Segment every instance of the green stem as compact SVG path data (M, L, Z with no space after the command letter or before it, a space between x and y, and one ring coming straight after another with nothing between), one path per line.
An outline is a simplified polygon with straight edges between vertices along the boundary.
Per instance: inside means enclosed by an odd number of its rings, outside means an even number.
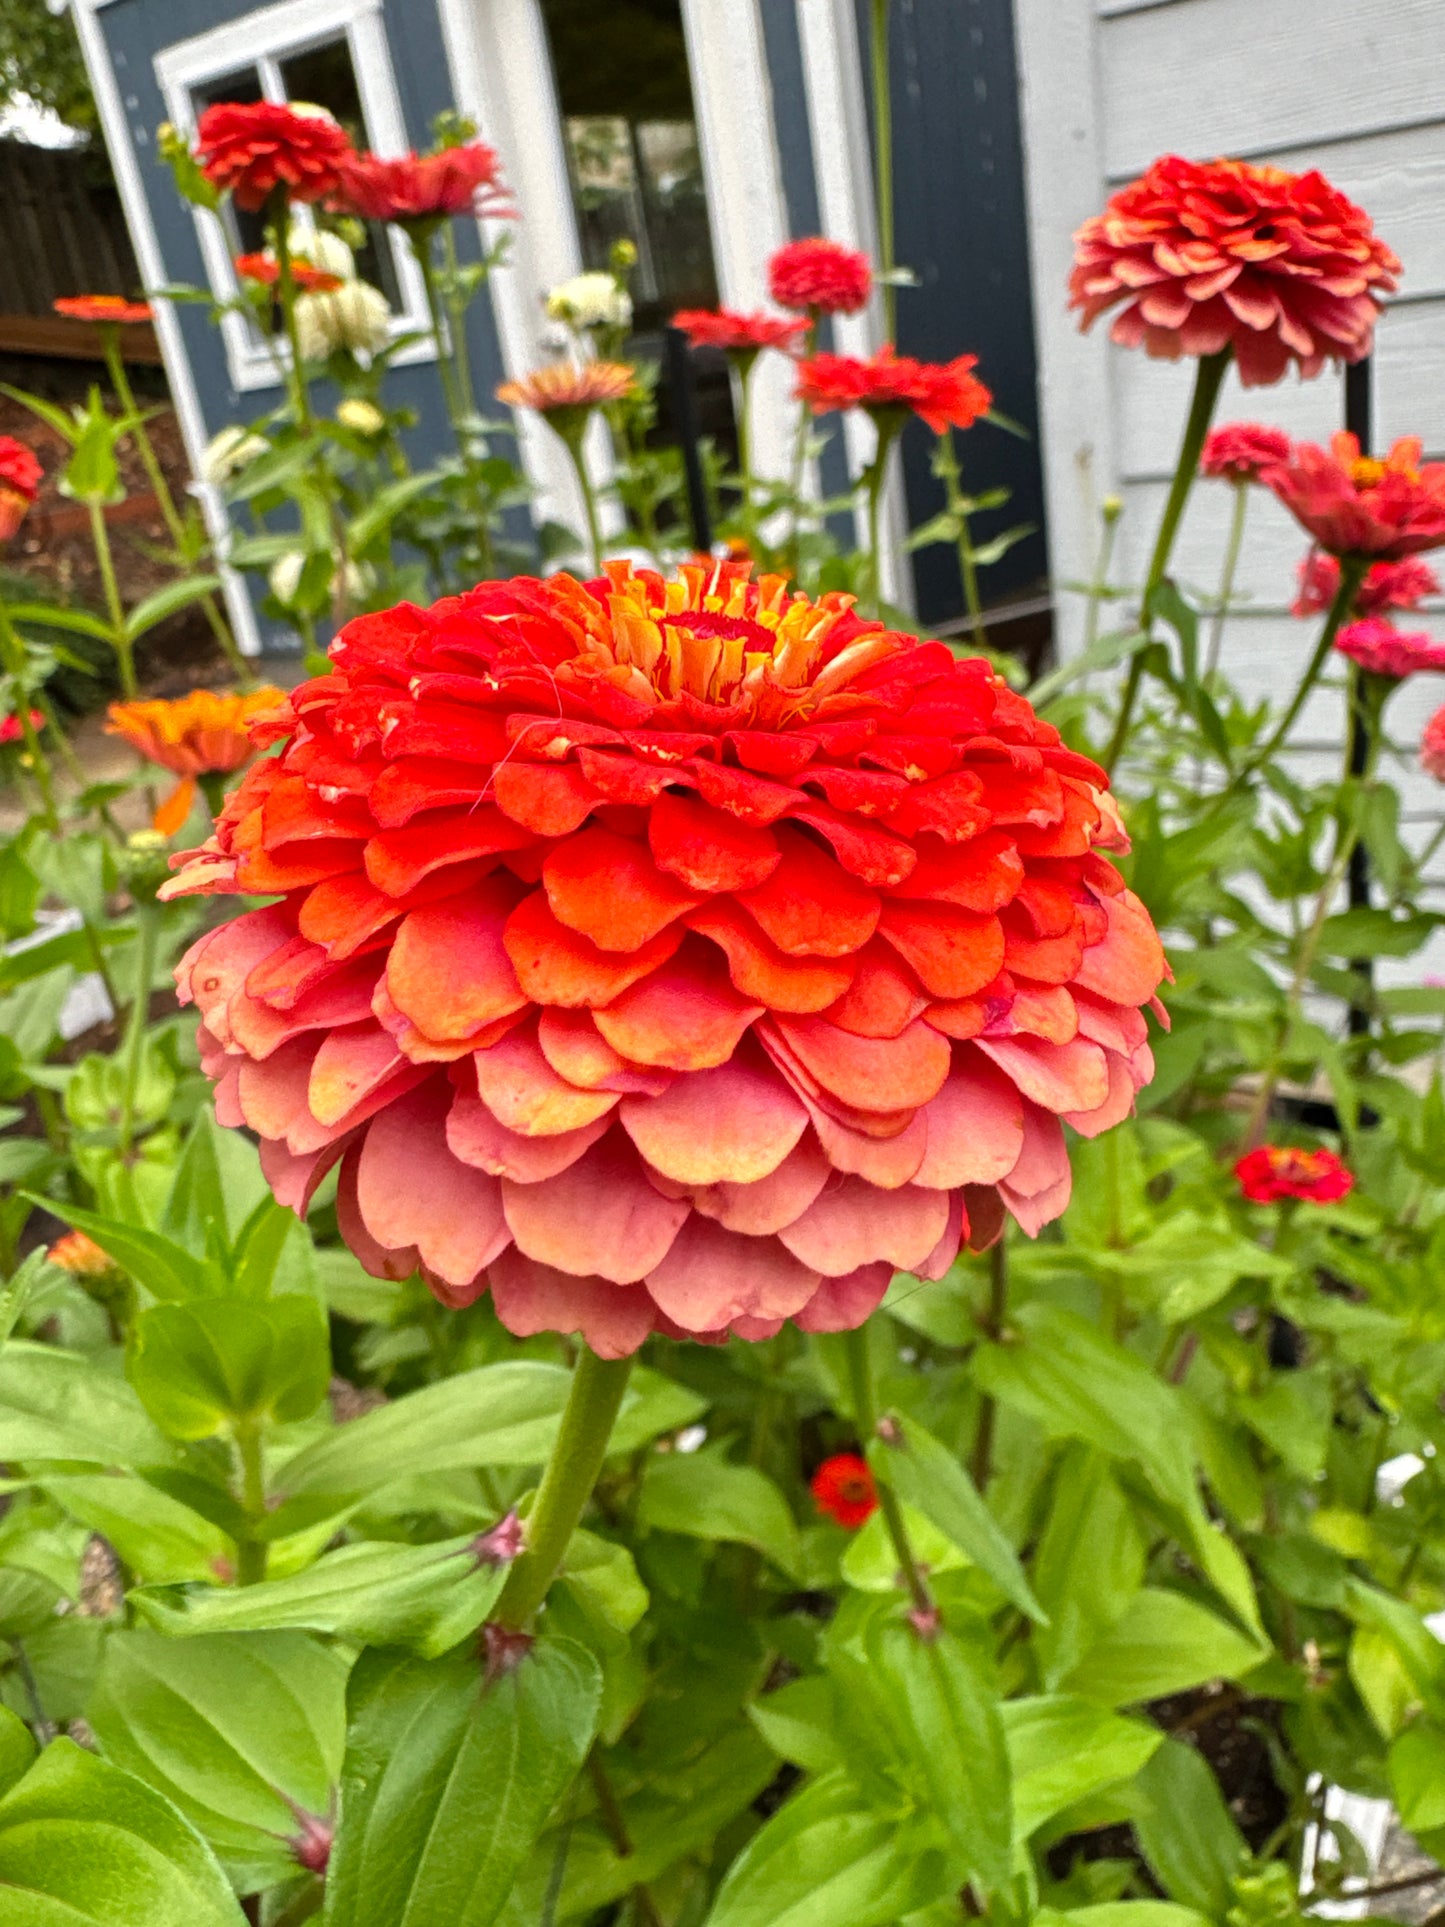
M812 415L807 403L799 400L789 476L790 527L785 556L785 566L789 574L796 574L800 559L803 506L803 486L810 427ZM818 315L814 312L809 315L808 328L799 351L804 359L816 352Z
M603 1360L584 1347L580 1352L557 1437L526 1525L527 1548L513 1567L492 1617L496 1623L512 1631L526 1628L543 1603L604 1462L611 1433L625 1393L633 1359Z
M874 616L881 614L880 504L891 450L899 430L899 424L876 414L874 418L877 434L877 444L874 457L864 475L867 510L867 551L868 567L866 600Z
M1147 638L1152 630L1155 598L1165 578L1172 549L1192 485L1197 474L1199 458L1232 352L1227 349L1199 359L1192 401L1171 486L1159 528L1142 595L1141 624ZM1133 656L1114 732L1102 761L1105 769L1111 774L1126 743L1143 674L1144 650L1144 644Z
M59 834L59 820L49 762L31 718L31 700L28 685L28 660L24 644L15 629L2 599L0 599L0 649L16 695L16 713L32 775L41 798L42 812L46 826L54 836Z
M1007 1312L1008 1278L1006 1235L1001 1234L989 1253L990 1277L989 1299L983 1329L990 1340L999 1341L1003 1331ZM992 1459L996 1417L996 1403L986 1392L982 1397L974 1443L971 1468L973 1480L981 1495L985 1492L992 1475Z
M751 419L751 380L756 358L754 353L736 356L735 364L738 376L739 400L736 423L739 458L739 476L741 493L740 518L750 556L756 561L756 531L754 519Z
M160 915L154 904L138 902L136 906L136 936L134 988L124 1046L122 1098L119 1126L119 1152L123 1161L129 1161L134 1142L136 1105L148 1025L150 995L158 947Z
M584 420L565 431L547 417L567 449L582 495L587 525L589 545L594 575L601 576L603 569L603 547L596 495L586 464L583 447L590 414Z
M879 1419L867 1325L851 1329L844 1337L852 1400L860 1445L864 1450L878 1433ZM915 1610L930 1615L935 1607L909 1539L901 1505L891 1487L880 1480L877 1485L879 1508Z
M237 1424L233 1435L241 1472L241 1505L246 1517L248 1530L237 1542L237 1584L244 1586L259 1583L266 1578L269 1550L268 1543L254 1532L266 1518L267 1498L261 1431L255 1423Z
M1323 670L1338 632L1353 611L1354 600L1369 565L1368 558L1347 556L1340 559L1339 584L1314 652L1284 716L1261 748L1247 760L1236 778L1234 787L1241 785L1269 762L1284 744L1292 727Z
M957 549L961 578L974 646L982 651L987 648L978 583L977 566L961 485L961 475L953 431L950 427L938 439L939 464L945 484L947 509L957 524Z
M895 243L892 133L888 28L889 0L872 0L870 43L874 115L877 218L880 276L882 283L885 340L896 341L896 289L891 279L895 266Z
M1117 497L1110 503L1106 503L1102 515L1103 526L1093 575L1088 590L1083 649L1088 650L1097 641L1100 611L1108 586L1108 579L1119 520Z
M420 229L408 235L422 278L445 403L460 453L465 457L468 451L462 428L462 408L450 333L447 326L432 257L432 235L428 229Z
M88 503L92 540L102 581L118 665L122 694L126 700L134 699L136 693L133 644L126 631L125 617L117 580L109 536L102 505L93 500Z
M1206 656L1204 674L1206 682L1217 669L1244 536L1250 483L1236 480L1230 529L1221 574L1217 606L1214 616Z
M314 430L315 423L302 360L296 316L297 291L292 264L289 231L289 196L283 186L275 191L271 212L271 226L278 270L277 292L282 310L284 328L290 351L288 382L293 410L299 428L308 433Z
M458 383L459 397L464 414L471 416L475 414L475 392L471 369L469 348L464 323L467 304L460 291L460 269L456 246L454 224L449 220L443 224L442 232L444 264L447 276L447 309L452 325L452 344Z

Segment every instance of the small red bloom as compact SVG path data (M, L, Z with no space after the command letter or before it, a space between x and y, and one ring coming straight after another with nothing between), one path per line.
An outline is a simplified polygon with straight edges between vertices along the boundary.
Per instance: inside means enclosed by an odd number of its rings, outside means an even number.
M1122 302L1111 331L1114 341L1166 358L1210 355L1231 347L1244 385L1273 384L1296 362L1303 375L1316 375L1328 359L1355 363L1369 351L1381 296L1395 289L1400 265L1393 251L1375 236L1370 217L1314 170L1300 175L1232 160L1199 163L1170 154L1154 162L1140 179L1121 190L1076 235L1069 305L1082 310L1082 329Z
M821 237L810 237L786 244L771 257L768 268L771 298L784 308L813 314L854 313L866 306L872 287L872 271L867 255Z
M686 334L692 347L712 347L749 356L767 348L789 349L807 330L808 324L804 318L780 317L761 312L745 313L722 308L716 310L683 310L672 316L672 325Z
M500 178L500 157L495 149L479 140L423 156L413 153L389 159L371 153L350 155L342 162L335 204L342 210L364 220L387 221L405 225L469 213L514 217L516 210Z
M940 436L949 427L967 428L986 412L992 401L991 391L972 374L978 357L966 354L945 364L932 364L897 355L890 345L867 359L827 353L817 354L800 363L797 396L817 414L859 406L875 413L913 412Z
M1422 768L1439 781L1445 784L1445 706L1432 715L1423 732L1419 761Z
M43 472L39 462L31 450L13 437L0 436L0 542L6 542L15 535L36 497Z
M1349 1194L1356 1180L1337 1155L1328 1150L1266 1145L1250 1151L1236 1162L1235 1174L1245 1197L1251 1202L1268 1204L1290 1197L1320 1204L1336 1202Z
M833 1455L821 1463L810 1482L810 1489L819 1509L851 1532L861 1527L877 1508L876 1486L872 1473L865 1460L855 1452Z
M316 202L334 195L340 183L341 164L353 151L346 133L328 114L315 110L302 112L288 106L264 102L220 103L207 108L199 121L195 156L206 178L219 190L231 192L239 208L258 212L275 189L284 185L293 201Z
M1239 422L1214 428L1207 437L1201 454L1200 471L1205 477L1241 482L1256 481L1263 468L1288 461L1292 450L1291 438L1282 430L1251 422Z
M1384 614L1391 610L1412 610L1427 597L1440 593L1440 583L1434 570L1416 555L1372 564L1355 596L1354 611L1360 617ZM1327 610L1338 591L1340 575L1338 558L1318 550L1312 550L1299 565L1298 576L1300 586L1290 613L1305 618Z
M1334 648L1370 673L1399 680L1420 671L1445 671L1445 645L1424 632L1403 633L1382 617L1367 617L1343 626L1335 638Z
M0 745L12 745L23 740L24 732L20 717L16 714L10 714L0 721ZM31 709L29 717L32 728L36 730L43 728L46 719L41 711Z
M136 324L151 321L152 309L148 303L130 301L116 295L92 295L58 298L52 304L55 312L65 317L89 323Z
M279 282L280 270L278 261L269 252L252 252L236 257L234 265L239 277L266 287L274 286ZM291 266L293 284L299 292L334 292L344 284L341 277L293 258Z
M1355 435L1343 431L1332 436L1329 450L1306 442L1295 446L1291 460L1262 471L1261 478L1322 548L1336 556L1375 557L1394 560L1445 544L1445 462L1421 463L1422 443L1418 437L1399 438L1383 460L1363 456Z

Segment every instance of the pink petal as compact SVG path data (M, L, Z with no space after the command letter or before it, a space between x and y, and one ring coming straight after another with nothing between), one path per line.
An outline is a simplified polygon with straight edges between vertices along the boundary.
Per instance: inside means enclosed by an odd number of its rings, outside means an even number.
M968 1224L966 1243L970 1250L980 1252L989 1248L998 1241L1006 1226L1007 1212L998 1188L994 1186L967 1186L964 1192L964 1203Z
M374 1088L348 1112L331 1124L320 1124L308 1109L302 1109L292 1121L286 1132L286 1146L294 1155L304 1155L341 1139L434 1074L430 1065L414 1065L403 1060L397 1070Z
M832 1174L832 1167L812 1134L806 1135L771 1175L749 1184L726 1182L692 1191L694 1208L731 1230L759 1237L775 1233L801 1216L815 1200Z
M1024 1116L1024 1143L1018 1162L1006 1180L997 1186L1001 1197L1027 1235L1036 1237L1042 1226L1055 1220L1067 1206L1073 1180L1059 1118L1033 1104L1026 1104Z
M312 1116L323 1126L336 1123L375 1090L404 1062L392 1036L373 1021L332 1031L315 1054L308 1087L307 1102Z
M529 1026L510 1032L490 1048L476 1052L473 1058L480 1097L502 1124L523 1135L555 1135L581 1129L616 1107L615 1093L581 1090L569 1083L552 1068L539 1047L536 1031Z
M576 1087L625 1094L659 1094L670 1086L676 1073L664 1069L634 1064L617 1053L598 1031L590 1010L549 1008L540 1011L537 1040L545 1058L558 1075Z
M415 1247L390 1249L379 1244L367 1228L357 1200L357 1171L362 1145L353 1145L343 1160L337 1190L337 1221L343 1240L367 1272L374 1277L398 1281L408 1278L418 1269L419 1255Z
M372 1015L372 998L379 974L375 958L365 958L331 970L327 979L301 997L290 1010L279 1010L258 1001L242 991L233 994L226 1009L232 1038L249 1057L260 1059L270 1055L288 1038L309 1030L335 1028L367 1021Z
M284 1138L294 1119L306 1113L308 1085L318 1046L315 1038L308 1035L289 1042L262 1063L248 1060L241 1064L236 1089L238 1107L247 1126L264 1138Z
M1088 1110L1104 1102L1109 1088L1108 1071L1103 1049L1082 1037L1059 1046L1038 1038L1023 1036L1009 1039L979 1037L974 1047L985 1054L1009 1077L1025 1097L1057 1114Z
M222 1059L223 1068L213 1070L206 1065L203 1053L202 1063L208 1074L217 1078L213 1094L214 1109L217 1122L224 1127L234 1129L243 1127L246 1121L239 1099L240 1078L243 1065L240 1061Z
M972 1050L958 1049L947 1083L921 1114L927 1122L927 1150L915 1178L920 1185L949 1190L963 1184L989 1184L1007 1176L1017 1163L1023 1141L1023 1104L1016 1087L1004 1074Z
M522 1183L535 1183L553 1177L570 1166L609 1129L609 1120L605 1115L576 1130L545 1136L528 1136L512 1131L498 1121L479 1097L462 1094L455 1099L447 1116L446 1137L451 1153L465 1163L497 1177L505 1176Z
M633 1354L654 1327L654 1305L643 1286L620 1287L598 1279L571 1276L528 1258L513 1246L490 1266L491 1295L500 1320L517 1337L529 1337L545 1331L577 1333L597 1356L612 1360Z
M597 1276L619 1285L639 1282L661 1261L691 1211L686 1199L666 1199L648 1182L628 1139L612 1133L559 1175L534 1185L502 1179L503 1206L515 1240L525 1254L572 1276Z
M809 1111L817 1137L832 1167L839 1172L860 1176L885 1189L894 1189L917 1178L930 1138L924 1109L917 1112L901 1132L885 1139L852 1129L820 1106L809 1101Z
M809 1120L801 1103L759 1054L755 1062L737 1058L714 1068L680 1074L663 1095L625 1098L620 1109L621 1122L646 1160L664 1174L684 1184L752 1183L775 1171L799 1141Z
M1063 1113L1065 1121L1082 1136L1092 1138L1122 1122L1133 1110L1137 1087L1129 1059L1118 1052L1105 1051L1109 1082L1107 1094L1099 1105L1085 1110Z
M293 1155L282 1142L263 1138L259 1147L260 1165L278 1203L304 1218L316 1190L328 1172L347 1148L347 1139L341 1139L303 1156Z
M910 1269L927 1258L947 1229L950 1207L948 1194L911 1185L886 1191L857 1177L845 1177L826 1188L807 1212L777 1235L800 1261L827 1276L838 1277L879 1259L887 1259L895 1268Z
M291 938L290 918L281 904L244 914L205 936L189 949L177 969L178 996L182 1002L194 1001L205 1024L223 1047L233 1043L226 1010L232 995L242 989L251 971Z
M935 1281L943 1278L956 1260L968 1228L962 1191L950 1193L950 1208L947 1226L937 1245L920 1264L913 1267L914 1275L924 1280Z
M356 1197L365 1226L380 1245L391 1249L415 1245L424 1264L451 1285L468 1285L510 1242L497 1179L458 1160L448 1149L444 1113L434 1084L400 1099L372 1122L364 1141L356 1178Z
M889 1263L873 1263L837 1278L825 1277L810 1302L794 1316L794 1323L804 1332L821 1333L852 1330L864 1323L884 1297L892 1280L893 1268Z
M801 1264L773 1238L752 1238L727 1230L710 1219L693 1215L677 1236L663 1260L647 1274L646 1284L656 1303L668 1317L685 1330L698 1332L718 1330L736 1317L785 1318L808 1301L819 1283L818 1273Z

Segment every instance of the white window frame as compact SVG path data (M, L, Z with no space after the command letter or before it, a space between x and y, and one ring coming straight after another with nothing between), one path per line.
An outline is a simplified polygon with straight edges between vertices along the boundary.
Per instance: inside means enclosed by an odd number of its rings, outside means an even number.
M193 89L243 68L255 69L266 99L280 105L287 100L279 65L284 58L342 37L347 42L370 146L382 156L406 154L409 144L386 37L382 0L283 0L163 49L155 56L154 69L173 124L191 140L197 128ZM284 342L263 343L246 313L233 310L222 316L221 331L233 386L239 393L277 387L290 350ZM408 244L394 232L388 238L402 299L390 322L390 338L417 335L392 358L395 366L436 359L422 276ZM228 232L209 210L196 209L197 233L211 289L221 301L234 299L239 291Z

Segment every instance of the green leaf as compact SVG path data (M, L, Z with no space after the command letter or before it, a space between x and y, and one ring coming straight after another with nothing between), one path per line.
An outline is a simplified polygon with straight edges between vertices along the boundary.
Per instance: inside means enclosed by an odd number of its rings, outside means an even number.
M1068 687L1090 674L1113 667L1133 655L1149 641L1146 633L1135 628L1108 633L1031 685L1028 691L1029 698L1035 709L1041 711Z
M245 1927L243 1914L213 1854L175 1809L147 1785L62 1738L52 1743L0 1804L0 1911L9 1927L206 1927Z
M1122 1717L1090 1702L1070 1696L1052 1695L1004 1701L1000 1708L1013 1780L1014 1839L1020 1844L1045 1821L1091 1795L1132 1777L1149 1759L1164 1738L1159 1729L1145 1721Z
M1390 1779L1402 1826L1416 1837L1445 1827L1445 1728L1431 1720L1417 1719L1394 1739L1389 1752Z
M1159 1900L1105 1902L1064 1911L1048 1907L1041 1908L1033 1915L1033 1927L1209 1927L1206 1917L1190 1908Z
M144 1479L110 1473L44 1478L40 1488L75 1520L104 1536L131 1573L143 1584L159 1584L212 1579L234 1558L233 1538L189 1505Z
M1145 1860L1171 1899L1221 1920L1233 1902L1233 1881L1248 1859L1248 1848L1225 1804L1219 1785L1203 1756L1178 1740L1166 1739L1138 1774L1126 1797Z
M959 1460L916 1420L895 1415L889 1420L890 1439L876 1438L868 1446L867 1459L876 1476L892 1487L903 1501L919 1510L1024 1613L1039 1623L1047 1617L1031 1589L1012 1546Z
M23 1720L7 1707L0 1706L0 1797L7 1793L24 1775L36 1757L37 1749L33 1736Z
M351 557L363 557L379 539L387 536L396 517L414 500L435 489L438 478L434 472L426 471L409 475L377 491L369 500L366 507L351 523L348 532L346 551Z
M403 1645L429 1656L446 1651L482 1623L501 1590L508 1567L477 1554L477 1535L470 1534L419 1546L369 1542L341 1546L298 1573L244 1587L192 1589L151 1588L129 1595L142 1616L170 1635L249 1630L301 1630L332 1635L361 1645Z
M54 1347L12 1340L0 1355L0 1462L75 1461L106 1467L140 1467L173 1461L175 1450L151 1423L130 1386L92 1359Z
M123 1270L156 1298L178 1301L201 1296L220 1282L219 1275L173 1239L61 1201L36 1197L31 1201L87 1235Z
M294 1294L261 1303L238 1298L210 1298L183 1305L161 1304L142 1313L132 1330L127 1372L146 1409L164 1431L180 1440L209 1438L232 1426L263 1421L294 1422L309 1416L324 1398L330 1375L330 1350L324 1314L314 1302Z
M1414 915L1399 919L1383 908L1358 907L1326 918L1320 934L1319 949L1325 955L1348 958L1407 957L1421 949L1430 939L1442 920L1434 915Z
M111 1635L88 1716L105 1756L166 1796L207 1840L243 1892L273 1884L296 1871L286 1841L300 1834L303 1815L323 1823L332 1811L345 1748L347 1662L335 1651L296 1633L236 1633L178 1641L139 1629Z
M845 1752L835 1719L832 1684L826 1676L810 1675L787 1683L748 1704L747 1715L777 1754L819 1776L845 1764Z
M328 1871L325 1927L487 1927L503 1913L509 1893L548 1817L589 1751L600 1705L601 1675L593 1657L571 1641L543 1639L488 1684L469 1653L427 1663L383 1654L365 1654L352 1679L352 1722L343 1777L342 1817Z
M1044 1684L1051 1689L1076 1665L1086 1650L1120 1617L1143 1583L1147 1545L1134 1511L1101 1454L1077 1444L1064 1453L1055 1476L1051 1506L1032 1569L1034 1585L1051 1618L1032 1635Z
M846 1776L829 1775L795 1794L756 1834L730 1868L704 1927L890 1927L901 1915L916 1910L946 1890L947 1874L944 1857L923 1823L865 1809Z
M51 628L58 628L86 636L110 645L113 639L110 625L101 618L82 610L41 603L7 604L7 612L13 622L19 624L30 623Z
M215 593L221 586L220 578L214 575L203 575L170 582L146 597L130 611L125 624L126 638L132 643L169 617Z
M711 1541L727 1541L751 1545L789 1573L798 1572L800 1549L796 1524L781 1492L774 1482L754 1467L733 1464L714 1447L691 1454L671 1453L650 1458L645 1471L637 1511L638 1522L656 1529Z
M1267 1656L1265 1649L1237 1629L1182 1594L1146 1587L1136 1594L1120 1618L1095 1643L1061 1683L1069 1692L1113 1706L1140 1703L1194 1687L1216 1678L1242 1679Z

